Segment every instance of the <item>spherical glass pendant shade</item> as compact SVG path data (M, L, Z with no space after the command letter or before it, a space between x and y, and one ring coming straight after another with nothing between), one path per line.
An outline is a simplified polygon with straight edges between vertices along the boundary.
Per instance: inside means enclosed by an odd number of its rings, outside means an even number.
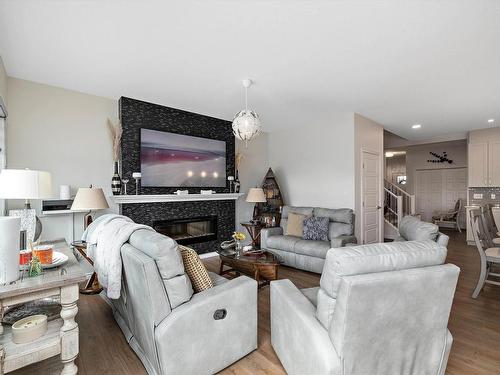
M238 113L235 116L232 123L232 129L235 137L245 142L246 143L251 140L261 132L261 125L259 117L254 111L248 110L243 110Z

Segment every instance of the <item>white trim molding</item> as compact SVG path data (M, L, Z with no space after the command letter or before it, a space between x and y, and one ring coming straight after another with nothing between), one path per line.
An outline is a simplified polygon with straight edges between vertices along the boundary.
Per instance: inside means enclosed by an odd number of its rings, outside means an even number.
M147 195L115 195L108 197L111 201L117 204L131 204L148 203L171 202L201 201L222 200L236 200L245 194L241 193L217 193L215 194L169 194Z

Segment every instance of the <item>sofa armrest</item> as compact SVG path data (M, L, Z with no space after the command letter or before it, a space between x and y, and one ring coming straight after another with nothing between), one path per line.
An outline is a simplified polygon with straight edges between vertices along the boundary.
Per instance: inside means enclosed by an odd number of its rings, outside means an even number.
M260 233L261 239L261 248L266 250L267 246L267 241L268 237L278 235L283 235L283 228L279 227L273 227L271 228L266 228L262 229Z
M331 247L333 248L337 248L346 246L346 244L357 244L357 240L355 236L353 235L343 235L331 239Z
M292 375L307 374L336 374L340 366L339 359L327 331L316 318L316 308L290 280L271 281L270 291L271 297L271 339L273 347L288 374Z
M160 324L155 331L155 338L158 360L163 374L211 374L216 373L249 353L257 348L257 282L249 277L241 276L194 295L191 300L174 309Z

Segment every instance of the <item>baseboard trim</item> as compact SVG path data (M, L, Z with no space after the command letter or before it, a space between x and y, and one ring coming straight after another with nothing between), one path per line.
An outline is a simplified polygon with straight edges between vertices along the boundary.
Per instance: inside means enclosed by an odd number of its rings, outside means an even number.
M200 259L204 259L218 256L218 253L216 252L211 252L202 254L199 255Z

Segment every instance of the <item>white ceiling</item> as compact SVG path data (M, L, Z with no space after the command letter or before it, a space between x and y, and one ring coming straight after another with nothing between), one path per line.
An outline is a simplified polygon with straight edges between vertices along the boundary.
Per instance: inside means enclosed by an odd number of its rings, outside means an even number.
M0 50L7 72L11 76L112 98L128 96L218 117L229 119L243 106L243 91L240 80L248 76L256 82L249 94L250 104L261 116L266 130L330 123L335 111L357 112L382 124L395 133L413 140L490 126L485 120L494 117L500 125L500 1L468 0L436 1L330 1L262 0L192 1L59 0L49 1L0 0ZM422 123L422 129L415 131L409 127L415 123Z

